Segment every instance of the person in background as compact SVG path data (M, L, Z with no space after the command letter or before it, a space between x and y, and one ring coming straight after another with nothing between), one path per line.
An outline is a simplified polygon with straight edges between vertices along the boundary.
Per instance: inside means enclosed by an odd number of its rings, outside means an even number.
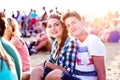
M30 37L31 35L29 31L28 30L28 25L29 27L28 22L29 18L27 14L25 14L27 13L23 11L22 13L23 13L22 17L21 18L20 30L22 38L23 37Z
M7 24L7 22L6 22L4 13L0 12L0 79L3 80L21 80L21 70L22 72L21 67L21 61L18 53L14 46L11 45L13 44L11 44L5 39L3 37Z
M18 80L17 73L16 74L15 64L10 56L9 54L8 56L8 54L4 49L1 43L1 40L0 43L0 79L3 80L14 80L12 79L17 80ZM3 36L1 35L0 34L1 37L0 38ZM1 23L1 19L0 21ZM0 26L1 26L1 25L0 24ZM0 33L1 33L1 32L0 31Z
M35 26L34 26L37 20L38 16L36 10L32 10L31 14L30 15L30 21L29 30L33 30Z
M47 20L48 15L46 9L46 7L42 7L43 13L41 16L41 21L43 21Z
M104 45L100 39L95 35L91 34L87 31L87 27L85 25L81 20L81 19L80 15L76 12L75 11L71 12L70 11L65 14L64 14L62 19L65 24L66 27L69 33L71 38L76 39L76 41L78 45L77 53L76 58L75 67L73 73L72 77L73 76L76 77L82 80L106 80L105 63L105 56L106 50ZM60 78L63 80L65 80L60 76L62 75L65 76L63 75L61 70L57 70L46 77L48 77L49 78L45 80L61 80L61 79ZM57 75L54 74L58 73L57 74Z
M17 10L16 12L18 13L16 14L15 18L19 25L21 24L21 18L22 16L21 11Z
M56 14L61 15L62 15L62 12L59 11L57 7L56 8L55 6Z
M20 36L21 35L19 31L19 27L17 21L16 23L15 19L11 18L7 18L8 24L8 25L5 30L4 37L3 35L4 38L12 43L18 51L22 61L22 70L23 74L27 73L28 72L29 74L30 70L30 58L28 49L26 44L22 39ZM21 76L24 77L24 76L25 75Z
M36 28L38 29L35 29L35 31L37 34L37 40L35 41L30 41L30 43L28 43L28 47L29 49L30 55L36 53L41 50L45 50L50 51L51 45L48 40L48 37L45 30L46 24L45 22L38 21L36 24Z

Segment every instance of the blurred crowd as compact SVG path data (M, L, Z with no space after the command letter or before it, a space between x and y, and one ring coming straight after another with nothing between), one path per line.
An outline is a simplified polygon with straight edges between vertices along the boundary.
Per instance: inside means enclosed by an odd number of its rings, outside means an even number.
M38 14L36 10L34 9L30 9L29 15L28 13L27 15L25 11L21 11L17 10L16 13L16 15L14 11L12 11L11 17L15 19L17 22L19 26L20 34L21 32L21 37L25 37L25 38L33 36L36 36L37 38L36 40L28 42L26 42L27 45L31 56L32 53L36 53L40 50L44 50L45 49L49 50L50 46L48 48L48 45L51 45L48 43L48 39L49 40L45 30L47 18L52 14L56 14L60 15L64 14L64 12L60 12L56 6L55 9L52 9L48 11L50 12L46 11L46 7L42 7L42 11L40 12L43 14ZM120 15L117 10L116 12L110 12L106 13L106 15L98 17L96 17L93 19L92 20L87 16L82 15L82 18L83 24L84 22L89 29L89 32L96 35L104 42L119 42L120 34ZM7 15L6 11L4 8L3 12ZM46 46L47 45L47 48Z
M108 12L105 16L95 18L93 21L90 21L86 22L87 25L90 29L91 33L92 33L100 37L100 39L104 42L119 42L120 34L120 15L117 11L113 13L112 12Z

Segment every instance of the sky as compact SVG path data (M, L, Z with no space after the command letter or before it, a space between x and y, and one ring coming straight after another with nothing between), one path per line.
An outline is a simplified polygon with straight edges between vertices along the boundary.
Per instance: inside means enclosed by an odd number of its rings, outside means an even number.
M80 14L92 16L99 16L104 15L108 12L110 11L113 12L118 11L120 14L120 6L119 8L120 4L119 5L120 1L120 0L0 0L0 10L6 9L8 12L11 11L20 10L29 12L31 8L34 9L36 9L39 13L41 9L42 11L42 7L45 6L47 11L49 11L51 9L55 9L55 7L58 7L58 10L64 12L69 9L70 10L74 10L80 13Z

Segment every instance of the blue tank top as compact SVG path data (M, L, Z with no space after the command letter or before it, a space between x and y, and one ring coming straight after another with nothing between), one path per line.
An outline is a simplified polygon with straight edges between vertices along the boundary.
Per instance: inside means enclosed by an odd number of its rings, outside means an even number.
M2 61L1 57L0 60L0 80L18 80L17 73L16 75L16 71L10 70L10 69L5 61ZM1 70L1 68L2 68L2 69Z

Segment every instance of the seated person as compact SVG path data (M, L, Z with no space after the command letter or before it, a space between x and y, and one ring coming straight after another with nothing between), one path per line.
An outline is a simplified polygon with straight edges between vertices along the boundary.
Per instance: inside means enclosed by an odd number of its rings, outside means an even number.
M12 43L19 53L20 57L22 61L22 72L29 72L30 70L30 58L28 49L25 43L20 36L19 30L18 26L19 27L17 22L13 19L11 18L7 18L7 21L5 22L8 22L5 30L4 37L3 35L4 38Z
M3 80L14 80L12 79L17 80L18 80L17 74L16 73L15 64L12 59L4 49L0 41L0 79ZM3 77L6 76L8 77Z
M28 45L29 50L30 52L30 56L32 53L36 53L40 50L44 50L42 49L48 50L51 48L47 46L50 46L49 42L48 37L45 30L46 23L43 23L38 21L38 23L41 23L36 26L39 27L37 30L38 31L39 28L39 34L38 32L37 37L38 39L35 41L31 41Z
M30 58L28 49L25 43L20 36L21 35L19 31L19 27L17 22L13 19L11 18L7 18L8 24L7 28L5 30L4 36L3 37L12 43L18 51L20 55L22 62L22 72L30 71Z
M1 64L0 71L0 79L3 80L21 80L21 71L22 73L21 65L21 61L18 53L14 46L11 45L13 44L11 44L6 40L3 38L4 32L6 28L7 22L6 24L5 16L2 16L2 14L0 11L0 66Z

